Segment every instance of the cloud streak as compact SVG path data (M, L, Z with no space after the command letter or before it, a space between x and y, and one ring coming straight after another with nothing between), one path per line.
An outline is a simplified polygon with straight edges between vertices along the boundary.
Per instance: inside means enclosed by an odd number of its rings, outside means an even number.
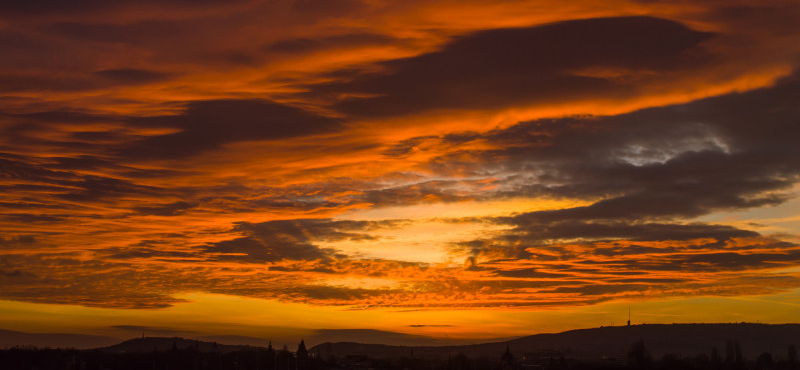
M745 5L644 2L597 5L580 1L570 8L538 2L486 3L336 1L323 7L305 1L190 4L174 1L109 3L40 9L21 4L0 6L0 48L4 50L0 86L0 299L109 308L154 309L179 305L188 291L356 309L519 309L568 308L625 299L773 294L800 287L796 268L800 262L796 225L778 222L794 204L800 176L798 46L798 5L780 2Z

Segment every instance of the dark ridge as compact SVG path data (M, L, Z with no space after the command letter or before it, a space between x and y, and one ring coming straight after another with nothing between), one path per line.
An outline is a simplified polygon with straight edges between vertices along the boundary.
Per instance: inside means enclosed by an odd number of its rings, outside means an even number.
M778 325L743 323L725 324L645 324L629 326L620 326L573 330L555 334L538 334L508 341L460 346L395 346L346 342L338 343L325 343L312 347L309 352L323 357L366 356L374 358L395 358L412 356L416 358L441 359L466 354L473 358L482 357L497 358L508 348L516 355L546 352L563 354L566 358L586 360L600 360L604 358L626 358L632 343L642 340L655 359L667 354L676 354L682 356L694 356L700 353L707 354L714 348L724 353L728 341L734 340L739 343L746 358L754 359L763 352L784 354L788 346L800 344L800 324L782 324Z
M228 345L215 342L203 341L178 337L144 337L128 340L108 347L98 348L99 351L114 353L143 353L159 351L176 350L185 350L189 349L204 352L216 352L227 353L236 351L253 350L262 348L246 345Z

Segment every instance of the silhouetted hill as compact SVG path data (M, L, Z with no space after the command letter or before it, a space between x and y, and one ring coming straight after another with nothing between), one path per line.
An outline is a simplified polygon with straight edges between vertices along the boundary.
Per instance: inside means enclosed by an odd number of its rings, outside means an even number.
M202 341L177 337L145 337L143 338L137 338L129 340L110 346L98 349L102 351L116 353L130 353L141 352L164 351L174 349L194 349L205 352L221 352L225 353L239 350L254 349L255 347L244 345L228 345L215 342Z
M420 358L442 358L462 353L472 357L499 357L508 346L514 355L521 356L527 353L554 351L563 353L565 357L590 360L610 357L625 359L632 343L641 339L655 359L671 352L683 356L694 356L700 353L709 354L713 346L724 356L727 340L738 340L746 358L754 359L762 352L770 352L778 359L786 357L787 347L792 344L800 346L800 324L766 325L766 324L651 324L574 330L555 334L539 334L507 341L461 346L396 346L354 343L327 343L315 346L309 352L325 356L366 355L372 357L391 357L412 356Z
M267 341L271 340L274 347L281 348L285 343L292 351L296 346L301 338L308 346L329 342L355 342L367 344L382 344L402 346L446 346L484 343L488 340L474 339L461 339L439 338L370 329L319 329L298 339L298 336L261 338L235 335L223 335L199 336L200 340L205 341L236 345L266 346ZM497 338L490 341L508 340L513 338Z
M321 329L304 341L312 345L329 342L356 342L366 344L380 344L400 346L448 346L474 344L487 342L486 340L474 339L461 339L439 338L369 329ZM497 338L492 341L508 340L512 338Z
M479 339L458 339L438 338L369 329L318 329L300 337L293 335L262 337L255 337L236 335L213 335L197 336L203 348L208 348L204 343L216 343L223 345L265 347L269 339L277 350L285 345L294 351L300 339L304 339L308 346L328 342L357 342L371 344L434 346L476 344L486 342ZM29 333L0 329L0 348L23 346L59 348L91 349L105 347L114 348L116 344L130 346L139 346L135 351L152 351L154 346L160 349L164 349L165 345L163 341L169 339L167 345L171 348L172 338L180 339L179 349L188 346L185 341L195 341L175 336L149 336L144 338L155 342L150 344L145 344L135 340L120 343L121 339L112 337L72 334L59 334L49 333L45 334ZM492 341L505 340L499 338Z
M39 347L87 349L107 346L118 342L119 339L110 337L76 334L52 333L27 333L0 329L0 348L5 348L17 346L32 346Z
M110 352L122 353L163 351L173 349L173 342L176 349L195 349L206 352L212 351L225 352L257 348L264 348L265 339L252 337L231 335L201 337L197 340L178 337L148 337L131 339L118 344L102 348L99 350ZM306 343L321 343L325 339L350 339L370 342L405 343L409 345L427 345L432 346L446 344L463 343L465 340L442 340L433 338L375 330L363 329L322 329L307 339ZM289 343L289 349L295 350L297 343ZM277 349L282 347L281 342L272 342Z

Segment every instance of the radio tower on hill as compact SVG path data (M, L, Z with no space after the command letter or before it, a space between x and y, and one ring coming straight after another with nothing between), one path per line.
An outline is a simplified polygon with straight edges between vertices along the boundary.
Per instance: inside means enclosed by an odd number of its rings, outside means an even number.
M630 319L631 315L631 311L629 306L629 315L628 317L627 326L630 326L631 325L631 321Z

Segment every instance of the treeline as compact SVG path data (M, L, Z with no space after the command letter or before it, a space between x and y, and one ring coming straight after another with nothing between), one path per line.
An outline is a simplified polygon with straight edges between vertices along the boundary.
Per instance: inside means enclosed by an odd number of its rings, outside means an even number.
M794 345L788 345L785 353L776 358L772 353L763 352L754 359L748 359L743 356L742 348L737 340L728 340L723 353L714 346L708 354L702 353L688 357L683 357L677 354L666 354L656 361L652 357L648 351L644 342L640 341L633 343L628 353L627 367L639 370L800 370L797 350Z
M7 370L322 370L326 369L321 360L313 356L299 357L294 353L287 350L270 351L262 348L228 352L200 351L193 348L137 353L119 353L91 350L13 348L0 351L0 369Z
M228 352L216 351L201 351L196 348L178 349L174 344L171 350L133 353L119 353L96 350L84 351L80 350L58 349L13 348L0 351L0 369L17 370L323 370L331 369L346 370L576 370L800 370L797 351L794 346L788 346L785 353L775 355L765 352L753 359L744 358L739 342L731 339L722 350L713 347L709 352L688 356L669 354L654 359L643 341L637 341L630 346L626 358L609 358L593 360L568 359L561 355L549 356L511 353L509 349L493 358L475 357L462 353L447 358L433 359L415 358L412 353L407 356L395 358L378 358L362 355L320 357L307 352L302 342L295 353L285 348L279 350L256 348Z

